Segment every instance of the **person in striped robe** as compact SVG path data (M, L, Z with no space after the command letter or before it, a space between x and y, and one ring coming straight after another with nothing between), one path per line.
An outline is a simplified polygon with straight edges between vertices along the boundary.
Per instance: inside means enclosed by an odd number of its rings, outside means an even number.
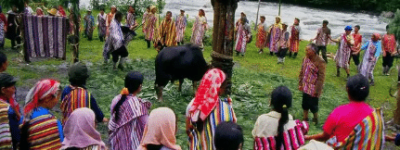
M2 89L0 92L0 105L1 105L0 109L3 110L7 110L4 114L0 114L1 120L0 121L1 125L0 126L2 129L0 135L0 149L6 148L4 149L9 149L11 145L13 149L16 149L19 147L17 146L20 141L20 131L19 126L21 121L23 117L21 115L20 108L18 103L15 99L14 96L15 98L16 87L15 89L16 80L14 77L6 73L1 73L0 76L0 89ZM12 143L12 145L8 144Z
M172 12L168 11L165 18L161 23L158 29L158 33L156 38L154 42L154 46L158 52L159 51L160 51L165 47L177 46L176 35L176 27L175 23L172 18Z
M176 20L176 32L177 30L176 40L178 43L178 45L183 45L184 41L184 36L185 36L184 34L186 29L187 23L187 19L185 15L185 11L184 10L180 10L181 14L179 15L177 15Z
M303 110L303 120L308 122L308 112L310 111L314 114L313 122L318 125L318 105L319 97L321 96L324 83L325 79L325 75L326 65L324 61L317 54L318 47L314 44L309 44L306 48L306 56L303 60L302 67L299 76L299 84L298 88L303 94L302 106Z
M308 133L309 127L306 121L301 122L298 120L294 120L292 116L288 113L288 109L292 106L292 93L286 86L280 86L275 88L271 95L271 100L270 104L272 107L272 111L266 114L259 116L254 126L252 133L254 140L254 150L278 150L283 149L287 150L296 149L305 144L304 135Z
M235 32L236 32L235 37L235 47L236 53L237 55L241 54L243 57L246 51L247 45L251 37L251 32L250 27L247 22L246 24L246 19L247 18L243 17L239 19L240 20L236 23Z
M112 101L110 111L111 109L111 116L110 121L108 125L109 133L109 139L112 149L131 150L135 150L139 147L144 131L144 129L148 119L148 113L151 107L151 103L142 99L137 97L141 90L143 81L143 75L138 72L131 72L126 75L125 80L125 87L121 92L121 94L116 96Z
M261 16L260 19L260 23L256 26L258 27L257 34L256 47L259 48L259 54L262 54L263 53L263 49L267 46L267 37L268 27L266 23L265 22L265 16Z
M193 24L192 30L191 41L190 42L195 45L200 47L202 50L204 49L203 42L206 31L208 29L207 18L205 17L205 13L203 9L200 9L199 12L198 16L197 16L195 21Z
M146 18L144 25L143 24L144 28L145 39L147 43L147 47L150 48L151 46L151 42L155 39L154 35L155 36L157 31L156 29L156 25L158 18L156 16L157 8L155 6L151 6L150 9L150 13L147 14L145 20Z
M124 35L124 39L125 47L128 47L128 45L135 35L136 35L135 30L138 25L136 22L135 11L134 7L133 6L129 6L129 11L127 12L126 19L126 25L129 29L129 31L128 33Z
M102 8L101 7L100 12L97 17L98 25L98 32L100 41L103 42L105 37L107 28L106 25L106 14L104 12L104 8Z
M104 117L103 113L99 108L95 99L91 94L85 87L89 74L88 68L83 63L77 63L69 68L68 73L70 85L67 85L64 89L61 96L61 103L60 108L63 115L62 123L64 124L68 118L75 109L83 107L87 107L91 109L95 112L96 116L96 122L108 122L108 119Z
M5 40L5 35L7 31L7 20L5 16L2 12L2 8L0 5L0 50L4 48Z
M84 18L85 34L89 41L91 41L93 36L93 31L95 27L94 24L94 18L91 13L92 13L90 8L89 10L88 8L88 11L85 17Z
M147 5L146 10L143 15L142 18L142 31L144 34L145 36L146 34L146 30L145 29L146 25L146 21L148 16L151 12L150 11L150 6L148 6Z
M337 51L335 58L337 69L337 77L341 76L340 75L340 68L344 68L347 74L347 79L350 75L350 71L349 67L350 57L352 49L352 47L354 44L354 39L352 35L351 34L352 30L353 30L351 26L346 26L345 29L345 33L341 34L341 35L337 40L331 40L339 44L339 48Z
M360 74L357 75L350 77L347 82L346 88L348 93L349 103L339 106L332 111L328 117L323 127L323 132L318 134L306 136L305 138L309 140L313 139L319 141L326 142L327 144L335 149L346 150L356 150L360 149L365 150L384 150L385 136L384 132L385 128L382 113L380 109L375 109L365 102L369 94L370 85L367 78Z
M214 140L215 130L218 124L222 122L232 122L236 123L237 119L232 106L232 100L228 95L226 99L219 96L225 96L226 78L226 74L220 69L215 68L210 70L204 75L196 94L195 98L190 102L187 108L186 113L186 129L189 139L189 150L215 150Z
M45 149L61 149L61 143L64 141L63 130L61 123L50 111L57 104L59 99L61 95L60 88L60 84L58 81L50 79L43 79L36 83L34 87L29 91L26 97L24 111L24 119L23 124L21 128L21 136L20 149L30 149L34 150Z
M281 34L282 30L281 18L278 16L274 19L276 20L275 24L273 24L270 28L268 34L269 32L268 39L268 44L270 51L270 55L272 56L274 54L278 53L279 47L279 41L281 37L282 33Z
M96 129L95 118L95 114L91 109L87 108L78 108L72 113L70 117L67 121L64 127L64 132L65 136L64 140L62 144L61 150L107 150L105 143L101 140L101 135Z
M298 53L300 40L300 33L301 29L299 25L300 21L300 19L299 18L295 18L294 23L290 28L290 34L291 32L290 38L289 57L292 57L292 53L293 54L293 58L296 58Z

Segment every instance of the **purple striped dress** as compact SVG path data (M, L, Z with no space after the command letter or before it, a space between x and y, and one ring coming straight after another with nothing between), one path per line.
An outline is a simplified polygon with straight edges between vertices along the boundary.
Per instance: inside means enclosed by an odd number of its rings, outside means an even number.
M115 115L114 108L115 106L121 98L121 95L117 95L112 101L111 106L111 116L108 127L109 131L109 138L111 146L111 149L120 150L136 150L140 143L142 139L144 129L147 122L148 116L148 111L151 107L151 103L136 97L137 96L128 95L124 103L120 107L119 112L119 119L117 122L115 119Z

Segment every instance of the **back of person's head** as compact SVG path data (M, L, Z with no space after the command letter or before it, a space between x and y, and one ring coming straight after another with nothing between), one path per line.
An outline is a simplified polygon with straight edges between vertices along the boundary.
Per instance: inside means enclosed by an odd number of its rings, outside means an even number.
M388 31L390 27L389 28L389 23L386 27L386 31Z
M85 64L79 62L74 64L69 68L68 73L70 84L74 86L85 86L86 82L90 75L89 71Z
M237 150L241 149L242 146L244 141L242 128L238 125L232 122L222 122L216 127L214 139L215 146L217 150Z
M281 113L281 119L280 117L277 131L278 129L278 134L276 140L276 149L280 149L282 144L280 144L284 142L283 134L284 132L284 126L289 120L288 108L290 108L292 104L292 94L290 90L287 87L283 86L279 86L272 92L271 97L271 106L272 104L274 110L280 113Z
M360 74L359 74L349 78L346 85L349 98L354 101L365 101L369 94L369 84L368 79L364 76Z
M115 19L120 20L122 20L123 14L119 11L117 11L115 15Z
M360 29L360 25L357 25L354 27Z
M140 86L142 85L143 81L143 75L139 72L134 72L132 71L127 74L125 78L125 87L121 92L121 98L117 103L114 108L115 116L115 120L118 121L120 112L119 111L121 106L126 100L128 95L137 92L139 89L140 91Z
M7 64L8 66L7 61L7 57L5 53L1 52L0 53L0 71L5 71L7 68Z
M317 54L318 52L317 53L318 48L316 44L314 43L311 43L306 46L309 46L314 53Z

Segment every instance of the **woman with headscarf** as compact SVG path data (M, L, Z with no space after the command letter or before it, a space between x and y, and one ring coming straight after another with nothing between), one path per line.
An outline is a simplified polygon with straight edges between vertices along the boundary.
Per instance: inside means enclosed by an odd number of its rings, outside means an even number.
M175 113L170 108L162 107L160 108L154 109L150 114L148 121L144 130L143 139L141 142L140 147L136 150L181 150L181 147L178 145L176 145L177 121L177 119Z
M196 94L195 98L190 102L187 108L186 115L186 124L187 133L189 137L189 149L192 150L196 149L209 150L215 150L213 138L216 127L220 122L236 122L236 117L232 105L232 99L228 96L225 98L219 98L225 95L225 90L227 83L225 82L226 74L222 70L214 68L210 70L204 75Z
M95 118L95 114L91 109L87 108L79 108L74 111L71 115L67 121L64 126L64 131L65 137L62 143L62 150L105 150L107 149L104 143L101 138L101 134L96 130Z
M25 103L24 114L24 121L23 125L21 129L21 136L20 149L57 149L61 148L61 144L64 138L63 133L63 129L61 123L50 111L58 102L61 95L60 83L58 81L50 79L45 79L36 83L34 87L29 91L26 97Z
M340 68L344 68L347 74L347 78L350 77L349 60L350 62L351 49L354 44L354 39L352 35L351 36L351 31L353 30L351 26L346 26L345 29L345 33L341 34L342 35L335 40L331 40L339 44L339 48L336 53L335 59L337 68L337 77L341 76L340 75Z
M141 92L143 80L143 75L138 72L131 72L126 75L125 80L125 87L121 92L121 94L116 96L112 101L110 111L111 109L111 116L110 121L108 126L109 132L109 138L112 150L113 149L135 150L139 147L148 118L148 112L151 106L151 103L141 99L136 96Z
M195 45L200 46L203 50L203 41L205 33L208 27L207 20L206 16L205 18L205 13L203 9L200 9L199 12L198 16L197 16L192 28L191 43Z
M298 120L294 120L292 115L289 114L288 110L292 105L292 93L286 86L280 86L275 88L271 94L271 98L270 105L272 107L272 111L266 114L259 116L253 128L252 133L254 140L254 149L272 150L276 149L277 150L284 148L285 150L296 149L305 144L304 135L308 133L309 127L306 121L301 122ZM275 145L270 147L269 145Z
M5 35L7 31L7 24L8 26L6 17L2 12L2 8L0 5L0 49L3 49L5 41Z
M274 19L276 20L275 24L274 24L270 27L269 31L268 42L269 40L268 44L270 51L270 55L276 54L278 52L279 46L279 42L281 38L282 32L281 34L282 30L281 18L278 16Z
M361 48L361 50L365 50L362 62L360 68L360 74L364 75L366 78L370 80L370 83L373 87L374 83L374 78L373 73L374 69L382 50L382 47L379 33L374 33L371 38L371 40L366 42Z
M2 129L0 133L0 149L4 148L6 149L12 146L13 149L17 149L18 142L20 141L20 131L19 127L21 118L20 108L18 102L14 99L16 88L15 89L16 79L12 76L6 73L1 73L0 76L0 127L2 127Z
M239 21L236 24L235 30L236 34L235 38L236 40L235 47L236 53L237 55L241 54L243 57L246 51L247 44L249 41L251 37L251 32L250 27L247 22L246 24L246 19L245 17L241 17Z
M265 16L261 16L260 18L260 22L257 26L258 30L257 28L256 45L256 47L259 48L259 54L262 54L263 53L263 49L267 46L267 37L268 27L266 23L265 22Z

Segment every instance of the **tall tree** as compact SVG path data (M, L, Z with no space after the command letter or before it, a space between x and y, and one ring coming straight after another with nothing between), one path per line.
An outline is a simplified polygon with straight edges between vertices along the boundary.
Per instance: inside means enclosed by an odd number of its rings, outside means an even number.
M389 23L389 32L394 34L396 38L397 42L400 42L400 10L398 9L393 20ZM395 111L394 112L394 123L398 125L400 125L400 88L399 88L397 96L397 107ZM399 75L400 77L400 74Z
M212 48L213 46L213 51L211 55L212 59L212 66L219 68L224 71L227 75L227 84L226 93L230 95L231 91L232 81L231 81L233 65L233 55L234 35L234 31L235 13L237 6L238 0L211 0L212 5L214 10L213 39Z

